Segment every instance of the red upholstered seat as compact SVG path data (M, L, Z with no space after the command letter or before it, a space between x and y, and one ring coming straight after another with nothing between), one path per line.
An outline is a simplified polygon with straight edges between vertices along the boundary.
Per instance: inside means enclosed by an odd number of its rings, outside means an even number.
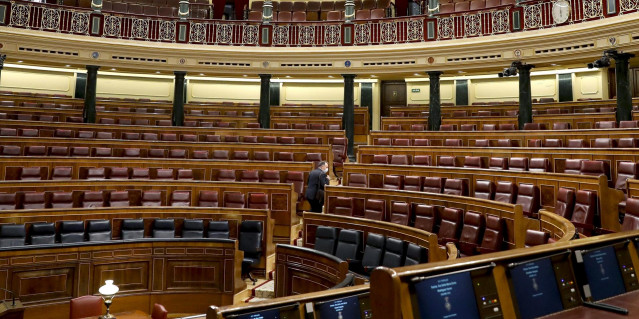
M617 143L617 147L622 148L635 148L639 146L639 142L634 138L619 138L618 142Z
M455 147L459 147L463 146L462 141L461 139L445 139L444 144L444 146Z
M607 161L596 161L584 160L581 161L580 172L581 175L598 176L602 175L606 176L608 180L610 180L609 175L610 177L610 168Z
M413 158L413 165L430 166L431 162L431 158L430 155L415 155Z
M144 191L142 192L141 201L141 206L161 206L163 205L162 200L162 192L160 191L148 190L149 191Z
M198 206L201 207L218 207L218 192L216 191L200 191L198 199Z
M112 149L110 148L101 147L97 147L92 149L94 158L95 157L111 157L112 155Z
M543 146L546 147L563 147L563 141L559 139L545 139L543 142Z
M407 191L422 191L422 177L420 176L405 176L404 179L404 184L403 189Z
M510 203L515 203L517 195L517 186L513 182L507 181L498 181L495 190L495 195L494 200L499 202Z
M111 179L129 179L129 169L126 167L111 167L108 171L108 178Z
M464 167L469 168L483 168L483 165L482 158L478 156L465 156L464 161Z
M493 157L491 157L489 161L489 168L492 169L504 170L508 170L508 162L507 158Z
M253 155L253 160L260 161L270 161L270 153L266 151L255 151Z
M619 126L619 128L635 128L639 127L638 122L639 124L639 121L620 121Z
M378 139L374 139L374 145L391 145L391 139L389 138L376 138Z
M526 157L511 157L509 160L509 170L514 171L527 171L528 169L529 163L529 159Z
M443 192L445 194L461 196L468 196L468 181L465 179L447 179L445 182Z
M25 155L28 156L46 156L47 152L47 147L42 145L37 145L39 146L26 146L25 149Z
M529 229L526 230L525 243L525 247L531 247L541 245L548 243L549 237L549 233L542 231L540 231Z
M12 210L17 209L17 197L16 193L0 193L0 210Z
M395 201L391 203L390 222L401 225L408 226L411 219L411 209L410 204L402 201Z
M240 182L252 182L254 183L259 182L259 172L256 170L242 170L240 176Z
M545 130L547 129L545 124L543 123L525 123L524 126L524 130Z
M616 121L600 121L595 123L595 129L608 129L617 128L617 124Z
M164 133L160 134L160 139L163 141L177 141L178 139L177 134L173 133Z
M87 191L82 194L82 207L86 208L95 207L104 207L104 199L105 197L103 191Z
M567 145L568 148L581 148L588 147L587 143L582 139L569 139Z
M373 156L373 164L389 164L389 157L390 156L386 155L377 154Z
M19 180L41 180L46 179L46 175L43 174L44 171L42 167L24 167L21 169L20 176Z
M551 171L550 166L550 160L547 158L531 158L529 164L529 171L532 172L549 172Z
M426 177L424 178L423 187L423 192L438 193L442 193L446 180L446 178L438 177Z
M277 162L278 161L282 161L293 162L294 160L294 154L291 152L276 152L275 154Z
M492 181L486 180L476 180L475 185L474 193L474 197L477 198L491 200L494 198L495 188L494 184Z
M460 131L476 131L476 125L474 124L464 124L460 125Z
M208 159L209 157L209 151L207 150L194 150L192 153L191 158L196 159ZM224 150L225 151L227 156L224 158L213 158L216 159L228 159L228 151ZM214 152L221 152L221 150L214 150Z
M520 183L518 188L518 192L517 197L515 204L521 205L523 210L524 215L535 218L537 218L538 211L540 206L540 193L539 189L536 185L532 184L524 183Z
M220 169L218 172L217 177L217 181L222 181L231 182L236 181L236 177L235 170L231 169Z
M187 153L186 150L182 149L173 149L169 150L169 158L185 158L187 157Z
M70 208L74 207L73 198L73 193L71 192L53 192L51 195L50 203L50 207L53 208Z
M499 139L497 142L497 147L516 147L518 146L516 142L510 139Z
M391 155L391 157L390 164L395 165L409 165L410 163L408 155Z
M245 196L243 193L237 192L224 192L224 207L233 208L244 208L246 207L245 200Z
M594 191L578 190L576 193L575 204L573 212L570 220L579 232L587 236L591 236L594 228L594 219L597 212L597 195Z
M414 227L433 233L436 232L439 225L439 218L441 207L437 206L430 205L424 204L415 204L414 209L415 220Z
M52 171L51 178L49 179L54 180L71 180L72 178L72 174L73 168L71 167L67 167L55 166Z
M133 168L131 171L131 179L145 180L150 179L150 172L149 168Z
M232 160L249 160L249 152L247 151L237 150L232 152Z
M403 139L393 139L392 141L392 145L397 146L410 146L410 139L406 139L402 138Z
M109 195L109 206L112 207L128 207L130 204L128 191L112 191Z
M497 129L497 125L495 124L483 124L482 127L482 131L493 131Z
M564 173L569 174L580 174L582 160L580 159L567 159L565 160L564 169Z
M542 140L540 139L529 139L528 142L527 146L530 147L542 147Z
M509 123L501 123L503 124L498 124L497 129L500 130L515 130L517 129L515 124Z
M286 173L286 178L284 182L289 184L293 184L294 191L298 194L298 201L300 202L304 200L305 198L304 189L305 183L304 176L303 172L295 171L288 171L287 175Z
M400 125L390 124L392 125L388 125L388 130L391 131L400 131L402 130L401 125Z
M193 170L191 169L178 169L177 174L177 180L192 180L194 179Z
M414 139L413 141L413 145L416 146L430 146L430 140L428 139L423 139L419 138L421 139Z
M124 157L141 157L141 150L138 148L125 148L121 156Z
M459 248L462 254L467 256L474 255L478 246L481 242L485 227L485 220L484 216L480 213L469 211L465 213L464 218L463 225L459 241Z
M457 130L457 126L453 124L443 124L441 125L440 126L440 131L455 131Z
M174 191L171 193L170 202L170 206L177 207L186 207L191 206L191 192L189 191Z
M439 229L437 235L439 244L444 245L449 242L457 243L459 239L460 232L462 225L462 218L463 210L457 208L453 208L445 207L441 213L441 220Z
M436 166L447 167L455 167L456 165L456 157L454 156L440 156L438 159L438 165Z
M412 124L410 128L411 131L425 131L426 129L424 124Z
M86 179L91 180L99 180L106 179L106 170L103 166L99 168L90 168L88 169Z
M639 229L639 199L633 198L627 198L626 204L625 215L621 227L621 231L629 231Z
M147 155L148 157L153 158L165 158L167 153L166 149L149 149Z
M353 174L349 174L349 179L348 186L353 187L361 187L366 188L367 186L367 179L365 174L355 173L351 173Z
M621 190L625 192L627 191L626 183L627 179L635 179L639 178L639 164L632 162L619 162L617 168L617 176L615 184L615 189Z
M488 139L477 139L479 140L475 140L475 142L474 146L477 147L490 147L490 144Z
M353 210L354 202L353 198L349 197L336 197L334 201L335 201L335 205L332 213L338 215L349 216L353 216Z
M384 220L385 204L385 200L371 199L367 199L365 205L364 217L368 219L382 221Z
M481 253L487 253L494 252L502 250L503 246L504 228L504 224L503 220L499 217L494 215L486 215L486 226L482 240L478 250Z
M102 306L103 302L102 298L98 296L87 295L71 299L70 304L70 319L77 319L89 317L93 317L102 315Z
M23 203L23 208L26 209L41 209L45 208L45 193L43 192L26 192L25 194L24 192Z
M279 183L280 181L280 172L275 170L264 170L262 174L261 181L261 182L268 183Z
M386 175L384 176L383 189L399 190L403 190L403 175Z
M269 208L269 204L268 195L264 193L250 193L248 199L248 208L253 209L267 209Z
M216 160L228 160L229 158L229 154L228 150L219 150L219 149L213 151L213 155L212 158ZM208 155L208 151L206 151L207 153Z
M564 122L557 122L553 123L553 130L566 130L571 129L571 127L570 123Z
M572 217L572 213L574 209L575 199L575 194L574 190L566 188L561 187L558 191L557 196L557 200L555 204L554 213L566 219L570 219Z

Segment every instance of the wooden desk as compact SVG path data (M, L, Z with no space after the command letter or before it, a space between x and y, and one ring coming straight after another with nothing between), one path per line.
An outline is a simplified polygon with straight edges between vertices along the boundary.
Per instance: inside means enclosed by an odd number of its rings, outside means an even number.
M133 310L135 311L130 311L115 313L111 314L114 315L116 319L146 319L150 318L150 315L142 311L138 310ZM99 316L93 316L91 317L87 317L81 319L99 319ZM116 295L116 299L117 301L117 297Z
M611 312L590 308L582 306L550 315L542 317L548 319L552 318L571 319L597 319L602 318L613 319L622 318L626 319L639 318L639 291L635 291L612 297L599 302L624 308L629 310L628 315L623 315Z

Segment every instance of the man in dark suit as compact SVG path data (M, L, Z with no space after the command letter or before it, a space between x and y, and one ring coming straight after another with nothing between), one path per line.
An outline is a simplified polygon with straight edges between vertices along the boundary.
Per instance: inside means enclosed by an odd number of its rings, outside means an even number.
M328 170L328 166L327 162L323 161L318 164L317 168L310 172L309 177L307 183L307 188L305 194L306 199L308 200L311 206L311 212L321 213L322 211L324 196L324 186L329 184L329 179L327 175Z

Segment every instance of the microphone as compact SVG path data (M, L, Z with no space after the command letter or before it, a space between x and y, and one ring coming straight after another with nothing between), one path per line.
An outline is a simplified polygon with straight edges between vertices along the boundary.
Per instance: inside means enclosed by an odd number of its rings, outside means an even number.
M7 293L11 294L12 298L12 305L10 306L15 307L16 303L15 305L16 298L15 297L15 293L13 291L3 288L0 287L1 292L2 291L9 292Z

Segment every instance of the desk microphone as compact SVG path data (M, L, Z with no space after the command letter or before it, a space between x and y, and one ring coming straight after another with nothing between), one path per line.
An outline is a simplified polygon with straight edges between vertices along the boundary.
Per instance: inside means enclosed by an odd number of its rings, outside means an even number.
M585 301L583 303L584 306L596 309L612 312L624 315L628 315L629 312L628 309L623 308L607 304L601 303L597 303Z
M15 297L15 293L12 291L7 289L1 288L0 289L2 291L4 291L10 293L12 297L12 305L10 306L15 307L16 304L15 303L16 298Z

